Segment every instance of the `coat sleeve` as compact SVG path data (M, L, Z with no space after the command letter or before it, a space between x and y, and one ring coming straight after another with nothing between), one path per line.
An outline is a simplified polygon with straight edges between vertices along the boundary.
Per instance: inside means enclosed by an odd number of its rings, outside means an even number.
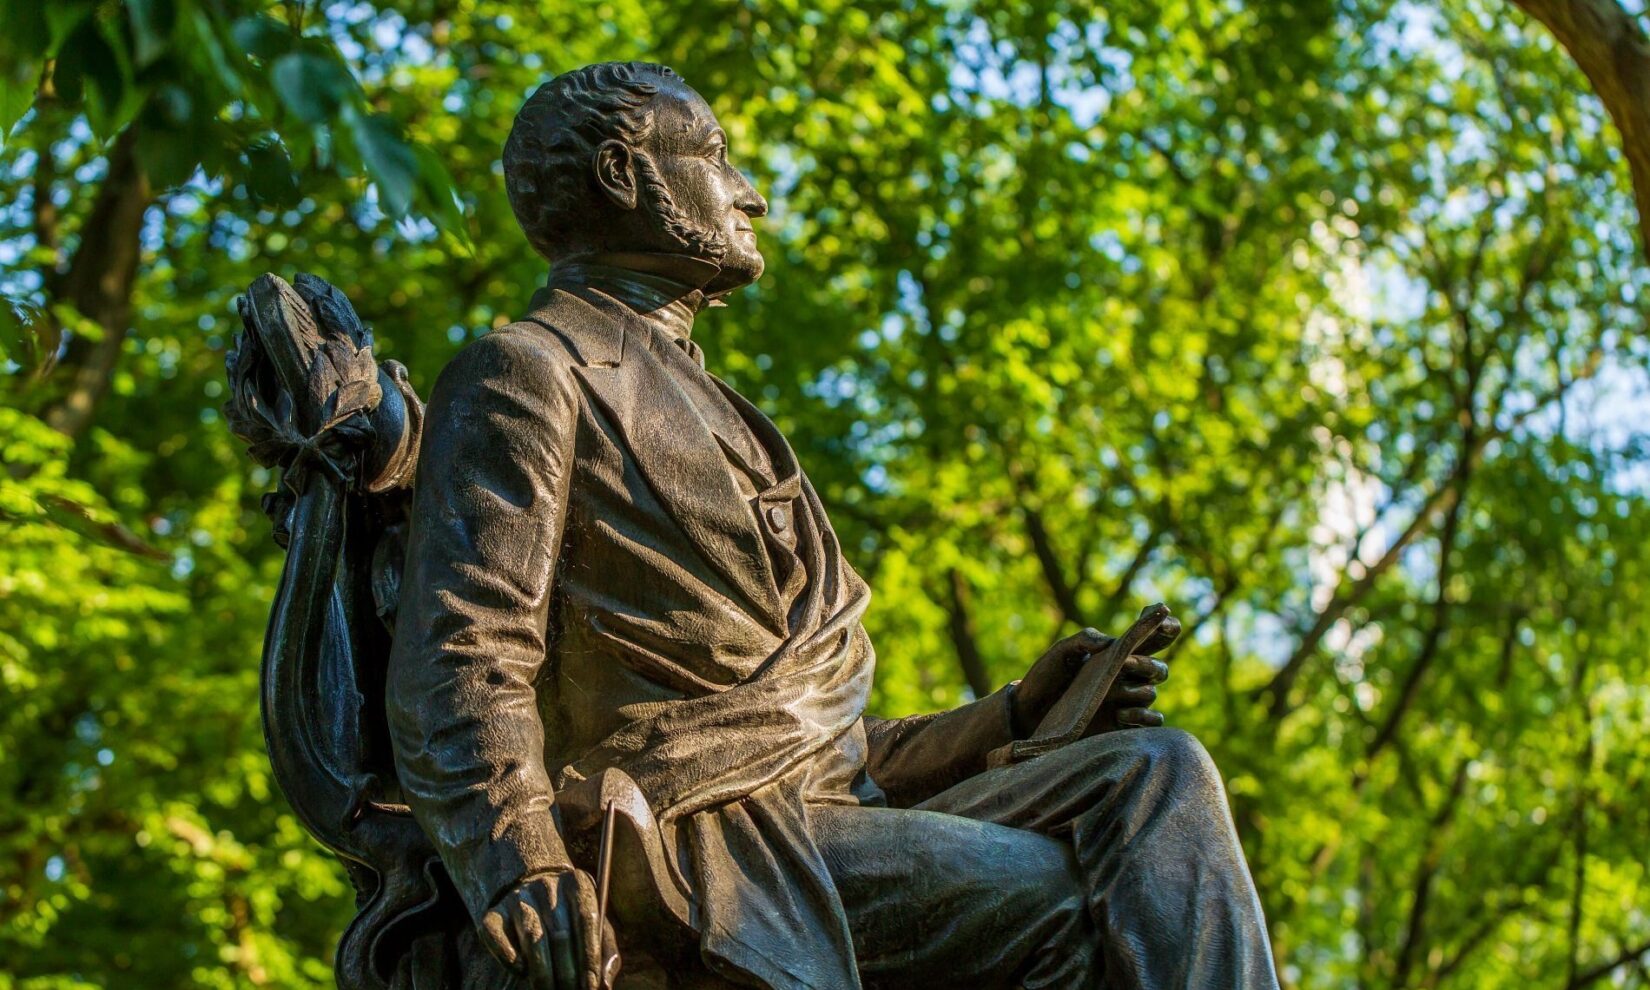
M988 753L1014 739L1011 712L1011 689L1006 687L978 700L946 712L893 719L864 718L867 742L867 772L894 807L912 807L985 770Z
M534 685L546 660L548 608L568 507L578 402L567 359L542 332L505 329L469 345L445 370L432 393L420 455L399 610L385 691L391 739L406 799L424 831L430 836L473 917L479 919L499 896L528 876L568 867L569 860L551 814L553 794L543 755L545 736Z

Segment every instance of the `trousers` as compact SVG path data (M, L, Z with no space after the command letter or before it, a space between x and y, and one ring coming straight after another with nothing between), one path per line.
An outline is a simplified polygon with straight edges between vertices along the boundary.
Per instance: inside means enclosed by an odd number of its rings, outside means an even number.
M822 806L810 808L810 825L845 905L866 990L886 988L1104 988L1123 990L1276 990L1278 984L1260 904L1230 817L1223 785L1209 756L1195 738L1179 729L1147 728L1100 734L1028 762L985 771L911 809Z
M1231 819L1223 784L1207 752L1189 733L1165 727L1103 733L1029 761L985 771L909 809L830 804L808 806L808 828L829 869L849 921L859 971L865 990L1279 990L1262 910ZM732 985L698 966L632 969L628 955L620 989L724 990ZM460 938L460 953L468 959L464 990L521 990L526 986L491 960L467 930Z

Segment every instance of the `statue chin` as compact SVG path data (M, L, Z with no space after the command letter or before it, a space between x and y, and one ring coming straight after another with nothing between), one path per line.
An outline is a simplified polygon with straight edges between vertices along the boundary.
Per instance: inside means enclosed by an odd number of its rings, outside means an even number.
M721 229L690 220L680 209L670 206L659 210L653 221L653 228L661 240L674 242L669 249L662 244L652 249L664 256L656 263L681 268L680 273L652 269L702 290L707 297L715 298L756 282L764 272L765 260L757 247L754 235L746 231Z
M756 282L765 271L765 262L761 254L753 248L748 252L731 252L737 256L724 258L717 274L702 287L708 297L718 297Z

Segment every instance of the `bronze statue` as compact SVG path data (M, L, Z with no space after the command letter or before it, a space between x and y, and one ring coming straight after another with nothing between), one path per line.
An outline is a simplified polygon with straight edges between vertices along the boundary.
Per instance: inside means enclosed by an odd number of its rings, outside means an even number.
M1167 667L1153 657L1180 629L1160 605L1116 641L1089 629L1054 645L1020 681L951 712L889 720L864 715L875 658L861 619L869 597L785 438L759 410L707 371L691 335L697 314L763 273L752 224L768 207L726 155L726 139L704 100L664 66L610 62L567 73L540 87L521 111L503 154L509 193L522 228L552 270L525 318L470 344L444 370L425 410L398 368L373 364L369 337L342 296L321 280L260 278L242 304L248 330L231 361L231 423L261 461L284 467L282 490L266 501L289 555L265 651L265 723L280 783L309 828L350 864L362 912L339 946L342 987L772 987L1276 988L1264 923L1215 768L1198 744L1150 709Z

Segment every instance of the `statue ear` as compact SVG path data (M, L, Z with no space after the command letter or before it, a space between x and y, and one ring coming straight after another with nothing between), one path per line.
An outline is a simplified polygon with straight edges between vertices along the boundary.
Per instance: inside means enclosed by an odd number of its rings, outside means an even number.
M615 139L609 139L600 144L594 153L593 164L597 184L614 203L627 211L636 208L638 201L637 185L633 151L626 143Z

